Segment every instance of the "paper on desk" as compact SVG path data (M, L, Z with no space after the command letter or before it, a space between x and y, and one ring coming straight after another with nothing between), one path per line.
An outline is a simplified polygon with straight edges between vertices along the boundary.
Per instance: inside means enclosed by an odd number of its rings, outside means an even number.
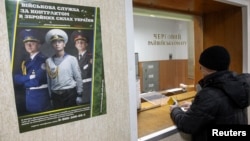
M143 93L141 94L141 98L155 105L165 105L166 103L167 98L166 96L161 94L162 93L157 92L153 91L155 92L151 92Z
M177 104L177 102L174 98L170 97L169 98L167 102L168 105L173 105Z

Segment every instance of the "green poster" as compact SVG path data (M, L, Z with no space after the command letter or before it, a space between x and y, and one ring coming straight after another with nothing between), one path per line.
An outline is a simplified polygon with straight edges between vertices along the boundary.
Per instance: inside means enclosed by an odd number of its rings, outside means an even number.
M10 46L13 80L18 121L20 132L25 132L61 124L80 120L106 114L106 95L104 74L100 16L100 9L97 7L91 7L75 5L70 5L33 1L5 0L6 7L9 42Z

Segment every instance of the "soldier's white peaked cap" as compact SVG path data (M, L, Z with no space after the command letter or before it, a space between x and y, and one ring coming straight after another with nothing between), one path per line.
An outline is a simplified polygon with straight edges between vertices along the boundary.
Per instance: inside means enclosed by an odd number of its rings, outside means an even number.
M65 45L68 41L68 36L66 32L60 29L52 29L48 31L45 37L46 42L50 44L52 41L61 40L63 40L65 43Z

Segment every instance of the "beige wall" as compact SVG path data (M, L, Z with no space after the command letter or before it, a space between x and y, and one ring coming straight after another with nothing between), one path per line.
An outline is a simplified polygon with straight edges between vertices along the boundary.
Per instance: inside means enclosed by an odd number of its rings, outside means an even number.
M0 141L51 141L49 140L58 141L101 141L128 141L137 139L136 110L135 102L133 102L133 95L131 98L131 93L133 92L134 88L128 85L128 79L136 79L128 76L134 72L134 68L128 67L127 50L126 19L126 14L130 12L132 18L132 0L62 0L42 0L40 1L78 5L100 7L101 13L101 18L102 38L104 58L105 75L107 98L107 114L96 117L83 120L36 130L23 133L19 133L17 117L15 105L11 71L10 66L10 56L7 30L5 4L5 0L0 0L0 25L1 29L0 34L0 103ZM130 105L134 106L135 108L133 111ZM132 72L128 70L132 68Z

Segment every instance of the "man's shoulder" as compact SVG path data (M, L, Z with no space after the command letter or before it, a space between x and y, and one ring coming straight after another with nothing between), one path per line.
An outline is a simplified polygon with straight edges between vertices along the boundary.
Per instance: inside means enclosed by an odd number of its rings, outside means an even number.
M197 93L197 97L199 97L201 99L217 99L223 96L224 95L222 91L222 90L219 89L215 87L207 87L203 88L200 92Z
M247 94L248 100L248 105L250 105L250 73L241 73L243 74L238 74L236 77L238 81L240 81L245 90Z
M46 60L47 58L47 56L46 56L42 53L41 52L37 54L37 58L42 60Z
M69 54L67 54L64 59L71 62L78 62L77 59L77 57Z

